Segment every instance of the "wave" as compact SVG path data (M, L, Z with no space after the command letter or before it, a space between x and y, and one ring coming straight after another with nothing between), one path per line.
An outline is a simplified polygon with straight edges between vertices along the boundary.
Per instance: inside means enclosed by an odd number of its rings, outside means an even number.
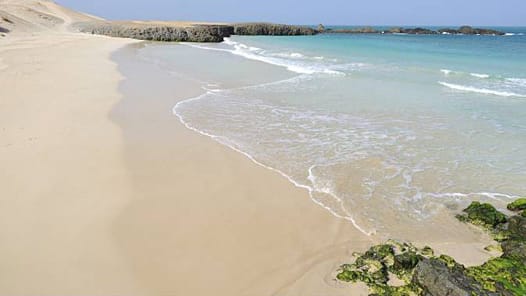
M277 66L283 67L292 72L303 74L315 74L346 75L344 72L338 71L331 68L334 65L329 65L318 62L307 61L307 57L299 53L281 53L269 54L261 48L253 47L234 41L229 38L225 38L224 44L233 47L233 49L212 47L200 45L192 43L183 43L186 45L202 49L227 52L252 60L258 61ZM309 60L319 60L318 57L314 57Z
M526 87L526 78L506 78L506 81L510 84L518 86Z
M485 79L490 77L491 76L487 74L471 73L469 74L474 77L479 78Z
M225 137L215 135L199 129L195 127L185 120L182 115L177 112L177 110L180 106L201 99L214 92L208 91L199 96L180 101L173 107L172 111L173 113L185 127L200 134L208 137L222 144L243 155L256 164L279 174L284 177L296 187L307 190L312 201L328 211L334 216L348 221L352 223L354 227L364 234L368 236L374 235L376 232L374 229L369 231L366 230L359 225L346 209L342 205L342 210L344 211L345 215L340 214L335 210L315 198L314 195L317 190L311 186L299 183L290 176L279 169L266 165L260 162L253 156L237 147ZM340 203L343 201L340 198L331 192L321 191L328 194ZM312 166L309 170L309 179L312 178ZM279 83L282 81L276 81L275 83ZM283 81L289 81L289 79ZM252 87L258 87L258 85Z
M510 92L499 91L487 89L479 88L468 86L453 84L440 81L438 83L442 85L451 89L468 92L472 92L476 93L492 95L506 97L526 97L526 95L519 94Z
M478 73L469 73L447 69L441 69L440 72L442 72L445 76L449 76L453 74L458 75L469 75L476 78L486 79L491 77L491 75L490 74Z
M451 74L453 71L454 73L454 71L447 69L441 69L440 72L441 72L445 75L447 76Z

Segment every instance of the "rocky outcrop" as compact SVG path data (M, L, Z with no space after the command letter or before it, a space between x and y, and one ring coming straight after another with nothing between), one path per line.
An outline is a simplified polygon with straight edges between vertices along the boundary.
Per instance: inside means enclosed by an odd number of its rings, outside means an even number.
M411 28L393 27L386 30L382 31L377 30L371 27L366 27L347 29L327 29L319 32L329 33L366 34L400 34L423 35L448 34L478 35L503 35L506 33L498 31L489 29L474 28L467 26L463 26L462 28L456 29L445 28L437 30L433 30L419 27L415 28Z
M418 27L416 28L406 29L402 29L402 33L409 34L418 34L418 35L422 34L429 35L438 34L438 32L429 29L423 28Z
M360 28L344 29L334 29L326 30L326 32L331 33L335 33L354 34L376 34L380 33L379 31L371 27L358 27Z
M526 264L526 218L521 216L512 216L509 220L506 230L508 234L509 239L502 243L503 257L505 258L519 260L524 264Z
M317 34L317 31L308 27L263 23L243 23L230 25L218 24L196 24L186 25L165 23L147 22L143 23L133 22L101 22L93 22L81 23L75 24L79 31L86 33L143 40L160 41L193 42L222 42L224 38L233 35L312 35Z
M283 36L312 35L314 35L319 32L309 27L301 26L286 25L282 24L260 23L239 23L233 25L234 30L233 33L235 35L260 35Z
M185 26L164 24L148 23L104 22L88 22L75 25L81 32L114 37L132 38L133 39L157 41L202 42L222 42L223 38L232 35L234 29L230 26L218 25L199 25Z
M487 291L482 288L480 284L476 282L473 278L467 276L463 266L456 264L451 268L446 265L446 263L439 259L434 258L428 259L427 258L420 261L417 265L414 273L413 280L423 291L423 295L430 296L441 296L445 295L454 296L469 296L473 295L484 296L496 296L500 294Z
M459 33L467 35L503 35L506 33L495 30L489 29L474 28L469 26L463 26L458 29Z

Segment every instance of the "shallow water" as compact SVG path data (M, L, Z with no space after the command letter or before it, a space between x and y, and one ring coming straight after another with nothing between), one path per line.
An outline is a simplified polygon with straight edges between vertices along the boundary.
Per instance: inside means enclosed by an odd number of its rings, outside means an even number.
M501 205L511 198L526 194L526 38L526 29L506 27L509 36L441 36L379 35L327 35L296 37L234 37L221 44L190 44L175 46L153 45L143 49L142 55L155 61L172 73L194 73L206 91L202 96L183 101L174 107L174 112L189 127L208 135L250 157L260 164L278 171L297 185L307 189L315 201L336 215L351 221L364 232L389 231L392 215L401 221L427 220L446 205L491 199ZM184 53L191 51L195 58L184 61Z

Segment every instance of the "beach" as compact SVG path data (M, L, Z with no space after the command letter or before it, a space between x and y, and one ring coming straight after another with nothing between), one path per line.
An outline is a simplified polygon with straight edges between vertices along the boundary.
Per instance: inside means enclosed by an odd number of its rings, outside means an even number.
M443 207L431 218L411 227L406 216L382 217L389 230L370 233L321 206L304 187L294 184L276 169L265 167L221 140L188 128L174 109L177 104L207 93L207 81L221 80L222 87L241 87L290 79L291 73L286 68L217 51L209 51L185 45L165 45L70 32L68 26L73 20L87 18L59 10L47 3L48 12L64 20L58 27L30 33L22 32L0 39L0 193L0 295L211 295L369 295L364 284L344 284L335 280L335 273L352 255L391 238L414 241L419 246L428 245L466 265L480 264L492 255L483 248L493 242L487 233L457 222L450 211ZM145 61L143 53L156 53L156 49L173 51L180 56L175 73L162 62ZM257 67L258 71L244 72L230 65L246 69Z
M43 33L35 36L13 37L0 53L4 67L0 75L2 94L2 189L1 248L2 260L0 293L7 295L69 295L102 294L151 295L210 294L294 293L296 280L314 266L325 264L324 270L335 269L346 254L346 242L352 240L365 247L369 240L343 221L337 220L309 200L304 191L294 187L279 175L256 166L241 155L185 128L171 113L173 98L140 103L140 111L131 102L122 115L124 130L112 121L112 112L123 98L118 85L124 78L110 57L117 50L136 41L65 33ZM343 296L348 289L331 286L332 280L321 277L312 282L313 291L331 289ZM178 91L182 96L195 94L200 90L189 85ZM146 91L142 84L136 90Z

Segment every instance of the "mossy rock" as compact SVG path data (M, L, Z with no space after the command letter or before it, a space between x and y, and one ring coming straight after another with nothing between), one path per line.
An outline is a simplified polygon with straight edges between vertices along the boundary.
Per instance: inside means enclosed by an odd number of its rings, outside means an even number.
M507 205L508 210L513 211L519 211L526 210L526 198L520 198Z
M376 260L383 260L388 257L393 256L394 256L394 249L392 245L388 244L383 244L381 245L377 245L372 247L367 251L365 253L363 257L364 257Z
M495 292L499 292L499 294L506 294L505 291L511 292L515 295L526 295L526 265L517 260L505 258L496 258L491 260L480 266L467 268L467 274L474 278L478 282L487 290Z
M413 252L409 251L411 252L406 252L395 256L394 259L394 263L392 268L395 274L402 271L409 271L415 268L418 263L422 258L423 257L417 254L418 253Z
M457 264L454 258L451 257L447 255L443 254L439 256L438 259L446 264L447 267L452 268L456 266Z
M420 250L420 253L424 256L429 257L434 255L434 252L432 248L428 246L426 246Z
M516 215L510 218L509 221L507 228L507 231L509 239L514 240L526 241L526 217L524 217Z
M482 203L475 201L470 204L467 208L463 210L467 215L458 215L457 218L462 221L471 223L477 225L481 225L490 228L495 228L500 224L507 223L507 217L502 213L496 210L495 207L490 204L486 203Z

